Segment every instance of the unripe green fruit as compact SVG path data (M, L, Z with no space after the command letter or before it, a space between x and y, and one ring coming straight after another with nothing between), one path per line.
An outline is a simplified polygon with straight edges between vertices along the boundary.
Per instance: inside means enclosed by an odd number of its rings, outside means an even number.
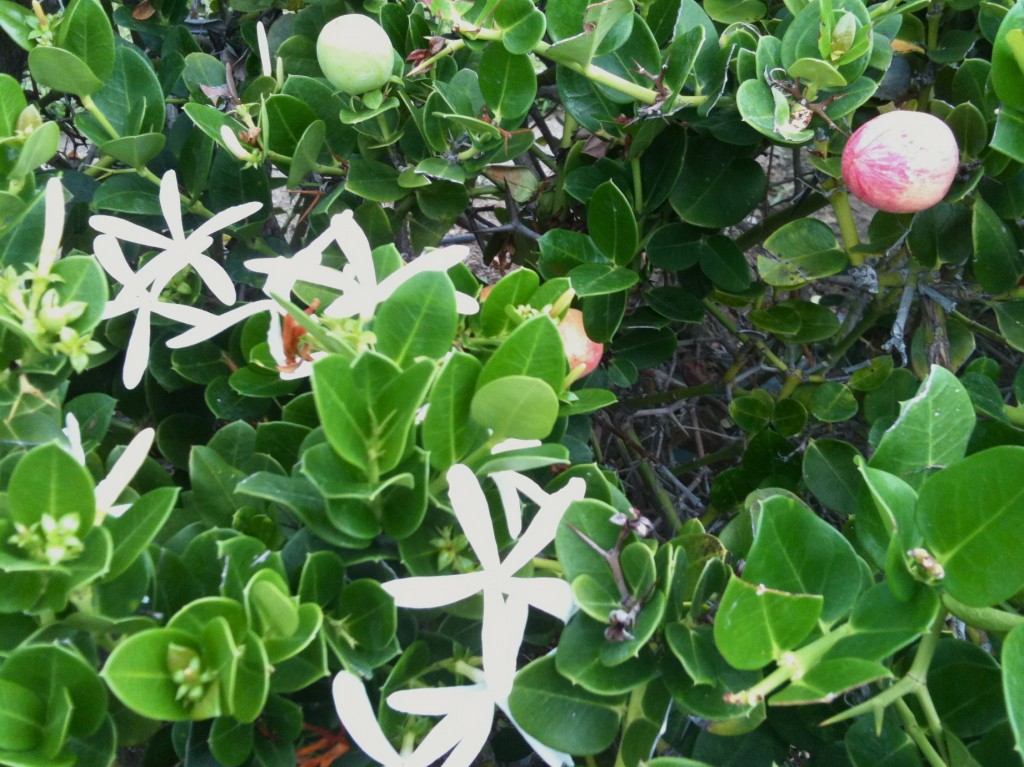
M380 25L370 18L360 14L348 14L337 17L326 24L319 34L316 47L318 61L323 74L337 89L350 95L358 95L381 88L387 83L393 68L394 50L387 34Z

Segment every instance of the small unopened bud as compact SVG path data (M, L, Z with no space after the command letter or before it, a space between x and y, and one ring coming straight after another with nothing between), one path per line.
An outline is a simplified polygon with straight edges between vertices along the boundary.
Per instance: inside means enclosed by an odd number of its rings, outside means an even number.
M942 580L945 574L943 566L924 548L916 548L908 551L907 555L915 560L918 566L931 578L935 580Z
M27 137L44 123L37 108L33 105L27 105L20 113L17 119L15 127L16 134L23 137Z

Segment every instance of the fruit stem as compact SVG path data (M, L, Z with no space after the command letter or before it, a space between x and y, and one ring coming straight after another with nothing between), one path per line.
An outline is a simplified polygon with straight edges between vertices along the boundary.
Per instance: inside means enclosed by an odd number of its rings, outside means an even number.
M590 63L586 64L570 60L559 60L560 57L548 55L552 45L541 41L533 45L532 52L555 61L597 83L607 86L649 106L660 105L665 102L664 97L656 90L644 87ZM476 39L497 42L502 39L502 31L478 27L474 28L467 25L459 27L458 32ZM708 97L701 95L687 96L677 95L667 104L668 108L680 105L689 105L693 106L703 103Z
M853 266L858 266L864 263L865 255L853 249L860 244L859 235L847 192L838 189L830 194L830 201L837 220L838 225L845 249Z

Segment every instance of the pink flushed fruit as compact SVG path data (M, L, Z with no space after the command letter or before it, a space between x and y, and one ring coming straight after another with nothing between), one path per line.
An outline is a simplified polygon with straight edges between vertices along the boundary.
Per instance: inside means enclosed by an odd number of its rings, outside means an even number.
M955 178L959 163L959 150L953 133L943 121L933 115L910 111L895 111L880 115L861 126L849 139L842 156L842 175L852 194L872 207L892 213L912 213L932 207L943 199Z
M569 364L569 371L574 371L580 364L584 365L583 372L576 377L581 378L591 373L596 369L602 358L604 349L603 344L592 341L586 334L583 323L583 314L579 309L570 308L558 327Z

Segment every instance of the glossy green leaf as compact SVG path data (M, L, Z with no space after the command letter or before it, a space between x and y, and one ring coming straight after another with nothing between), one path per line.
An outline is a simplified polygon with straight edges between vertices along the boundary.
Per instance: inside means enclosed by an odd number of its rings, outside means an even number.
M620 189L611 181L606 181L595 190L589 201L587 208L587 217L589 233L598 249L616 265L625 266L631 262L636 252L638 243L638 232L636 219L629 202Z
M479 387L472 399L470 408L473 419L480 425L493 431L492 438L544 439L549 436L558 415L558 400L554 390L541 379L520 375L509 375L491 381Z
M816 626L821 615L823 598L819 595L787 593L749 582L734 576L729 582L722 597L714 626L714 641L725 659L736 668L754 670L780 659L784 653L795 648Z
M605 264L582 264L571 269L567 274L577 295L583 297L622 292L627 290L639 281L639 275L632 269L618 268Z
M525 54L511 53L504 45L490 45L481 56L478 73L480 89L486 103L496 120L514 122L522 118L533 104L537 88L537 81L531 61Z
M932 588L919 583L912 600L901 601L894 597L886 583L878 583L862 593L855 604L847 626L850 633L840 639L830 652L830 657L841 658L856 657L872 661L883 660L914 641L928 630L934 621L940 608L938 596Z
M532 0L510 0L496 6L494 10L494 20L502 32L502 44L511 54L527 54L543 38L546 27L546 19L543 13L537 9Z
M790 497L778 495L757 502L760 512L752 546L748 554L743 576L747 582L790 593L820 595L825 598L820 621L823 626L831 625L849 612L860 590L860 561L847 540L836 530L800 502Z
M952 596L968 605L982 607L997 604L1017 592L1024 584L1024 543L1016 532L1021 524L1023 491L1017 479L1024 464L1024 447L1006 446L982 451L952 465L930 477L920 488L917 507L917 524L924 536L926 548L945 569L943 584Z
M775 232L765 240L764 246L770 255L757 257L758 270L765 282L776 287L797 287L811 281L837 273L847 266L846 253L839 247L836 237L831 228L822 221L805 218L788 223Z
M424 272L413 277L398 287L388 299L378 307L372 329L377 337L377 350L403 367L422 357L433 359L441 357L451 347L458 324L458 316L455 303L455 289L447 275L437 272Z
M353 193L368 200L379 202L392 202L400 199L408 194L408 190L401 187L398 183L399 172L392 166L375 160L365 159L352 159L350 163L349 172L346 178L346 188Z
M515 684L509 698L509 709L518 724L528 733L550 747L580 755L599 753L612 743L618 733L622 698L595 695L575 685L557 672L554 657L548 656L534 661L517 674ZM573 727L564 727L565 719L572 719Z
M478 388L507 376L529 376L540 380L556 391L560 390L567 369L561 338L553 321L546 314L531 318L518 326L484 365L478 380Z
M103 81L92 72L81 58L63 48L39 46L33 49L29 56L29 64L33 77L41 84L58 91L79 96L87 96L99 90L103 85Z
M93 481L88 472L67 453L54 443L37 447L28 452L18 463L11 475L8 487L7 502L11 519L27 526L37 525L45 515L56 521L69 514L78 519L78 526L75 534L81 539L89 532L95 521L95 506Z
M812 441L805 452L802 468L804 481L817 499L830 509L844 515L854 514L857 508L857 501L863 482L854 461L859 454L856 448L850 443L834 439L827 438Z
M1010 724L1016 740L1018 751L1024 750L1024 628L1018 626L1008 633L1004 641L1002 651L1003 687Z
M767 180L761 167L753 160L724 151L724 144L710 144L707 140L689 139L681 173L670 198L671 206L683 221L702 227L718 228L738 223L760 202L767 188Z
M1019 110L1024 108L1024 96L1019 87L1024 71L1024 17L1024 9L1014 4L1006 14L1000 25L993 46L991 60L991 70L992 86L1000 100L1008 107Z
M157 720L184 721L191 718L189 710L176 699L177 685L172 681L168 666L168 654L172 645L196 648L196 639L190 634L180 630L164 628L147 631L128 637L118 644L105 663L101 676L115 696L137 713Z
M953 374L943 368L935 366L914 397L901 403L898 419L884 433L876 451L870 461L870 466L909 479L909 475L918 474L914 481L919 482L921 470L932 467L942 467L962 457L975 422L974 410L969 395Z
M470 418L470 405L482 365L473 357L463 352L455 352L443 366L431 391L428 402L429 406L422 427L423 446L429 452L431 467L442 472L462 458L482 435Z
M592 618L581 612L572 618L563 630L555 657L555 666L559 673L584 689L598 695L622 695L657 676L657 667L653 655L643 650L638 657L610 667L601 662L601 650L607 643L604 632L608 625Z
M1007 291L1016 286L1024 270L1024 266L1014 236L1007 224L1000 220L988 204L978 197L974 204L972 222L972 237L975 257L974 266L976 278L982 287L989 292L1000 293Z
M816 388L810 400L810 411L818 420L828 423L836 423L851 419L856 413L858 409L858 404L851 390L844 384L837 382L825 382Z
M161 529L172 511L178 496L179 487L168 487L153 490L137 499L123 516L116 518L111 517L104 521L104 526L111 534L114 546L109 572L106 577L108 581L116 577L128 569Z

